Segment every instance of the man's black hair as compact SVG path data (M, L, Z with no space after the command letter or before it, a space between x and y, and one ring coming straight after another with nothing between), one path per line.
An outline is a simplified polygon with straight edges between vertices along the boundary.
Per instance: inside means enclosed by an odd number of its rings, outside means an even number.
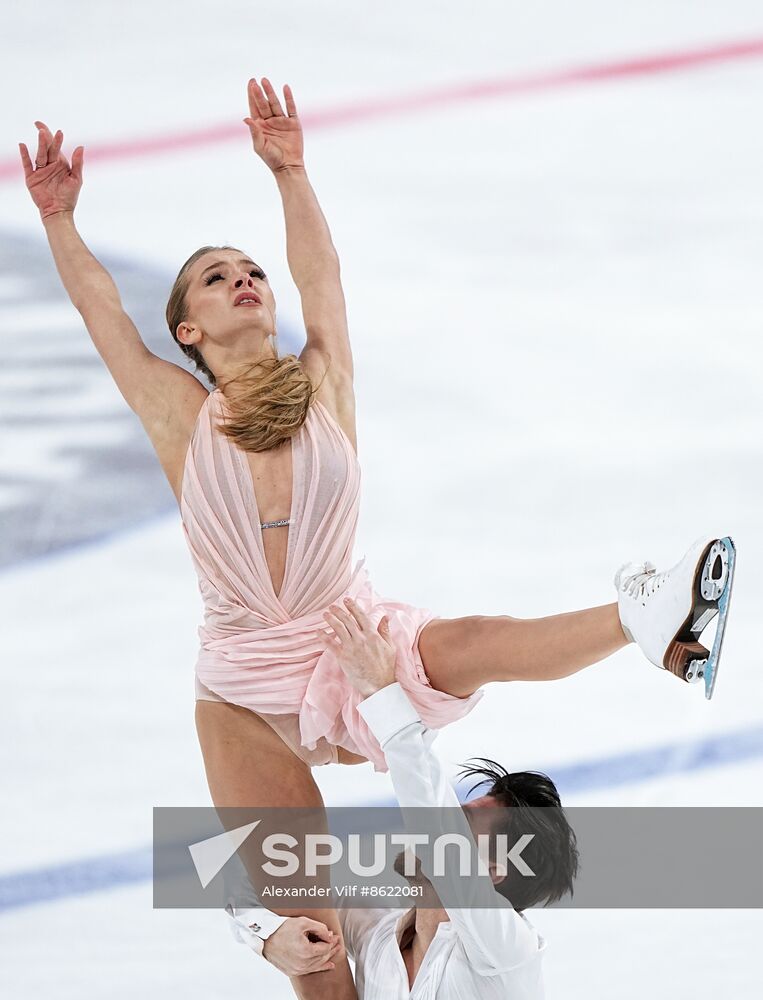
M521 852L521 857L534 872L533 876L523 875L509 862L507 876L494 887L507 898L518 911L555 902L568 893L572 895L579 862L576 836L563 811L558 791L552 779L543 773L530 771L509 772L491 759L477 758L463 765L459 776L480 778L468 793L489 782L490 787L482 793L495 797L506 810L501 810L500 826L494 832L508 834L510 847L524 834L533 834L533 838Z

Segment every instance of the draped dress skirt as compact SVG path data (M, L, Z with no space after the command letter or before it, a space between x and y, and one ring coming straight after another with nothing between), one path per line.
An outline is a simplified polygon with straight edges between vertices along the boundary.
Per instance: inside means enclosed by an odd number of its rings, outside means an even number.
M438 729L472 710L482 691L462 699L434 689L428 681L418 650L419 632L436 616L427 610L380 597L373 589L363 559L352 565L360 497L360 468L353 446L330 412L318 399L312 402L303 425L291 439L293 483L285 572L280 591L276 596L265 554L252 474L245 452L218 428L226 415L226 398L218 388L209 394L199 413L185 460L180 506L182 526L198 578L205 618L199 629L200 648L196 665L196 698L220 700L247 708L263 718L301 759L311 765L336 762L338 746L369 759L377 771L387 770L382 751L356 708L361 697L347 680L329 643L332 633L323 616L329 605L351 596L376 625L386 614L396 655L396 677L428 727Z

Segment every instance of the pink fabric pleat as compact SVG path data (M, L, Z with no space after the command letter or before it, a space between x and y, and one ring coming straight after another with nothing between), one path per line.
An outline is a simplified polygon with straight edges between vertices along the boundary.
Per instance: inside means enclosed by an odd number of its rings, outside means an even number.
M390 622L390 637L397 651L396 674L427 726L438 728L465 715L482 695L478 692L468 698L457 698L431 688L418 653L418 634L435 615L426 610L379 597L373 589L362 560L351 566L360 499L360 467L350 441L323 404L314 400L302 427L292 439L293 486L285 574L279 596L275 594L265 556L250 469L244 452L216 427L225 412L224 394L214 389L201 408L186 457L180 505L182 522L204 603L204 624L198 629L201 646L196 666L197 682L218 697L263 715L277 731L282 718L284 738L292 745L298 739L305 761L317 763L331 759L325 747L341 747L369 758L377 770L387 770L383 754L356 708L360 698L346 679L327 640L331 633L322 616L328 605L351 595L376 623L386 614Z

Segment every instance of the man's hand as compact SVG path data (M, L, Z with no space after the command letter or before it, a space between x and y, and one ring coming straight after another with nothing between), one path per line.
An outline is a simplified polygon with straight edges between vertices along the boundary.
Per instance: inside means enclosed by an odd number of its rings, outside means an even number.
M263 955L271 964L290 977L299 976L315 972L327 971L335 967L334 959L342 948L341 938L321 923L306 917L291 917L284 921L278 929L264 942Z
M339 664L351 683L360 694L366 697L395 682L395 650L389 638L389 622L387 616L383 617L376 629L367 614L350 598L344 598L344 608L332 604L324 616L334 633L330 643L336 654Z

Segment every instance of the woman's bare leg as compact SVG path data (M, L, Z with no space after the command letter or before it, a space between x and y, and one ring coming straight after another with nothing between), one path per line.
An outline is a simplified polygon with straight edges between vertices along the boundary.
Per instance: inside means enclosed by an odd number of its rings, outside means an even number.
M322 797L307 765L294 754L264 720L246 709L223 702L196 701L196 724L212 799L216 808L300 807L323 809ZM305 1000L357 1000L357 993L343 948L333 959L335 969L290 979L298 998ZM275 905L267 905L275 912L288 916L304 915L322 922L341 937L341 927L335 910L328 908L280 909ZM259 873L248 860L244 849L239 854L256 888Z
M428 678L434 688L461 697L469 695L487 682L518 680L552 680L565 677L609 656L629 643L621 627L617 603L579 611L536 619L517 619L506 616L471 616L455 619L436 619L426 625L419 637L419 650Z

